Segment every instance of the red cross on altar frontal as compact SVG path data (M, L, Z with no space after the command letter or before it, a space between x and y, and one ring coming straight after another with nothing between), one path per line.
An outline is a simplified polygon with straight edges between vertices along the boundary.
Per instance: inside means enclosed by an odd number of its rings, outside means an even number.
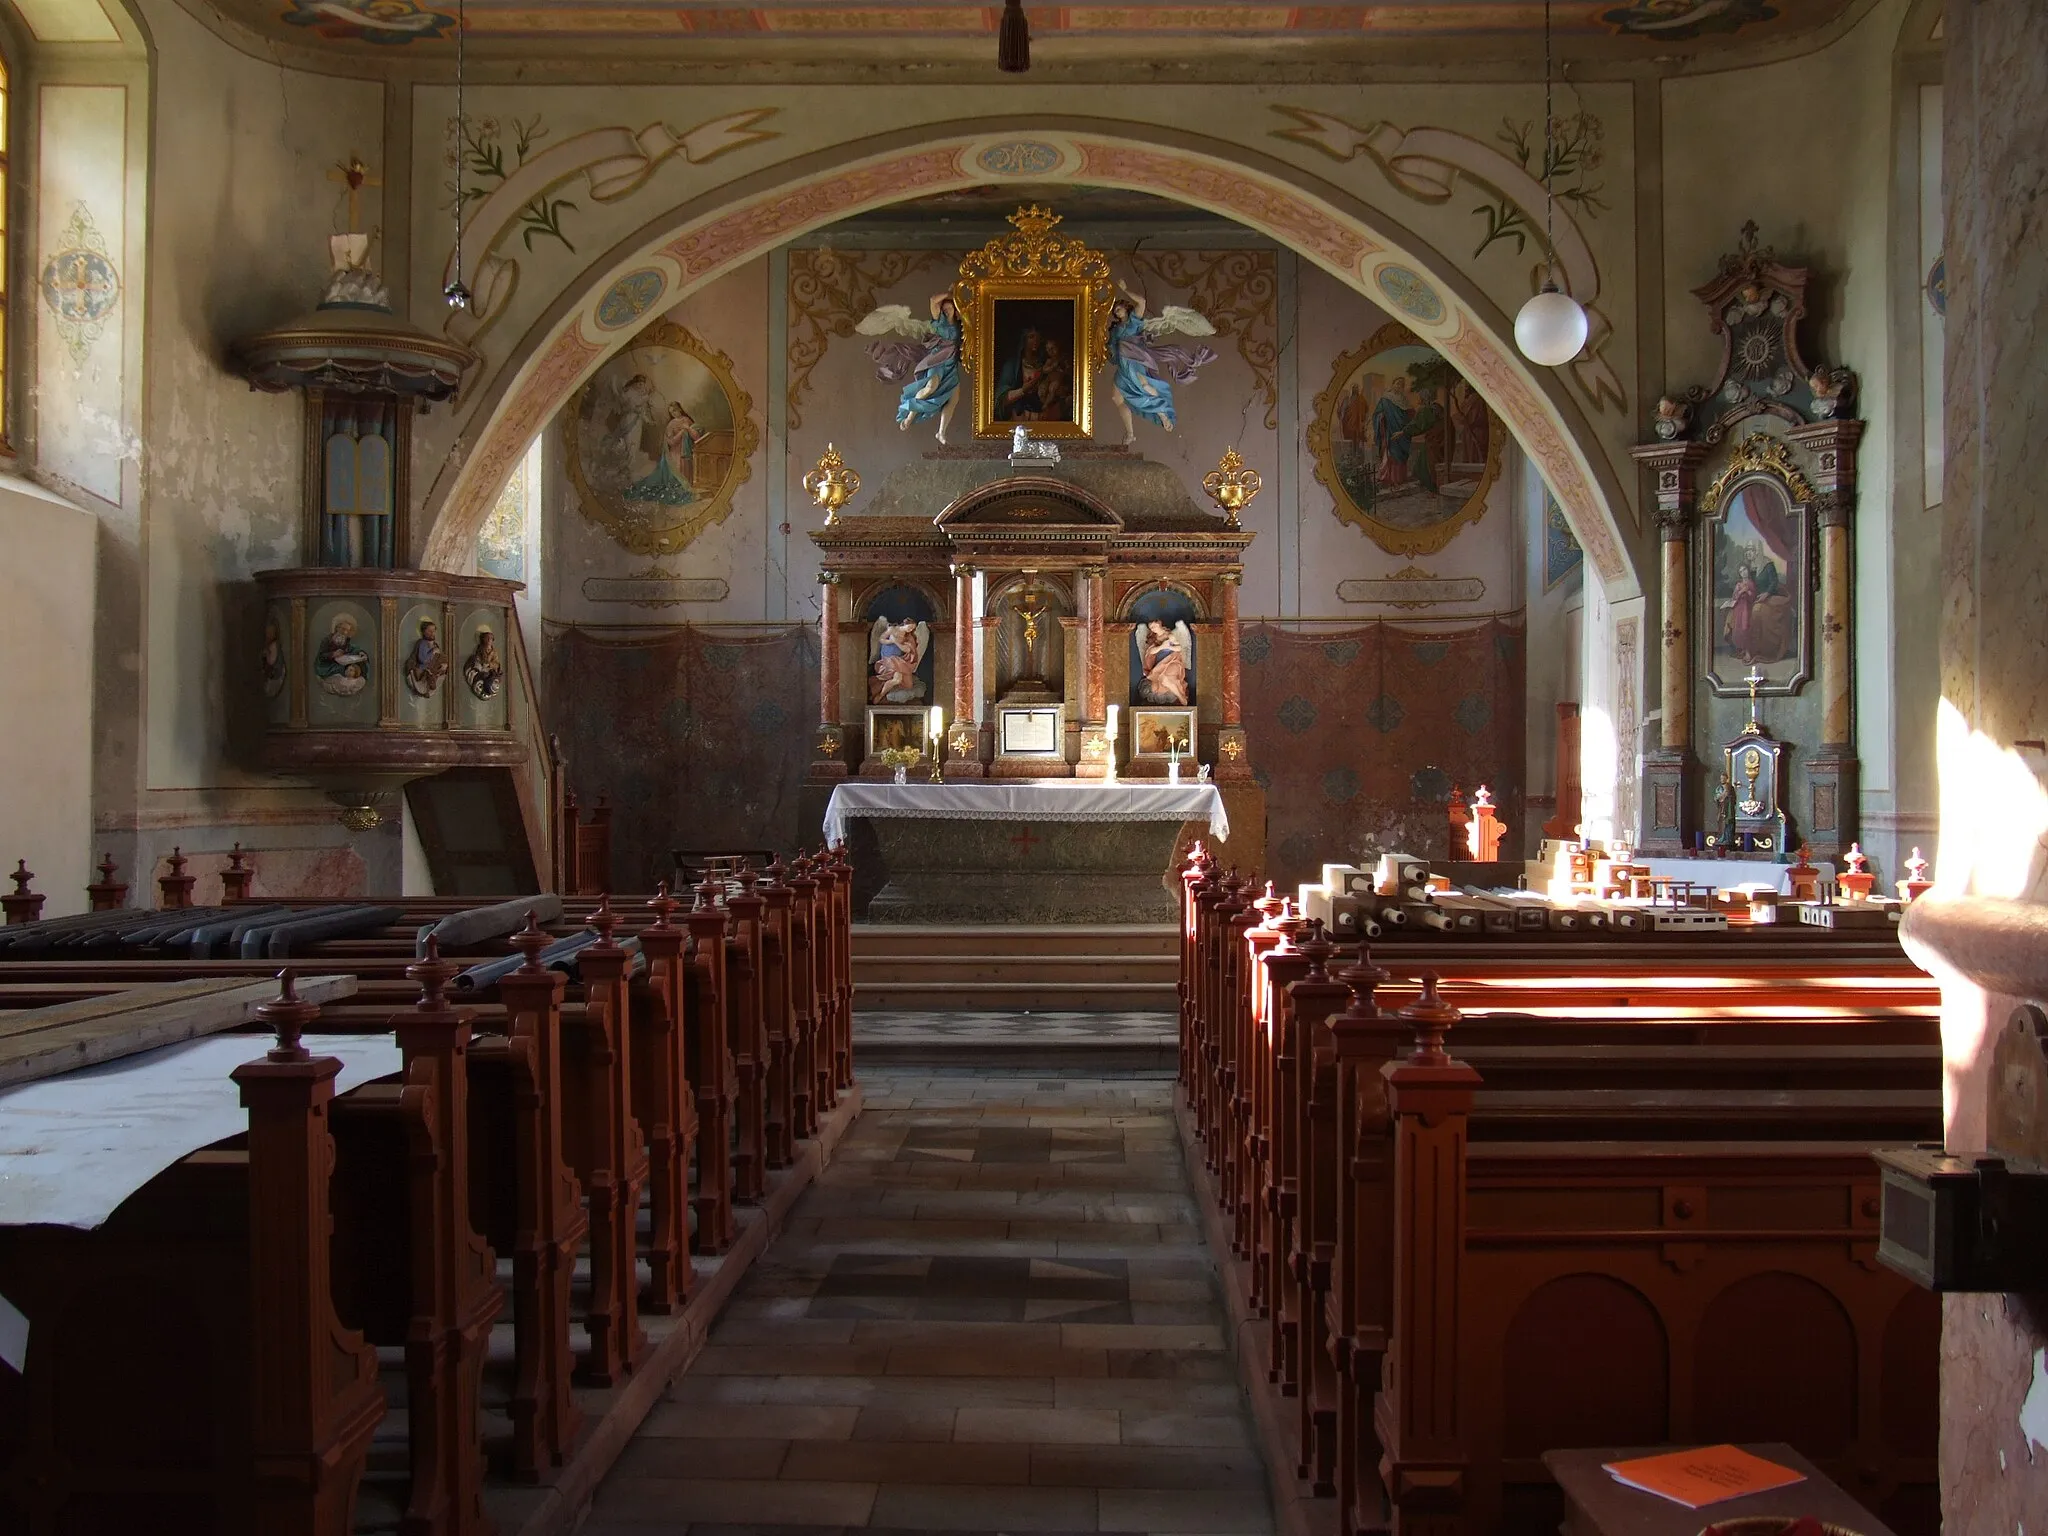
M1031 847L1042 841L1032 834L1028 825L1020 829L1018 834L1008 840L1019 847L1020 855L1027 856Z

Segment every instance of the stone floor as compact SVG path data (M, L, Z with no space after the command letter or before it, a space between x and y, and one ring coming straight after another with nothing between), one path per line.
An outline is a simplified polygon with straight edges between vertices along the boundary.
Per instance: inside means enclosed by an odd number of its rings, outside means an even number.
M874 1066L861 1070L868 1106L825 1174L744 1284L697 1361L668 1391L598 1493L584 1536L761 1531L776 1536L842 1531L1269 1533L1268 1485L1228 1355L1216 1278L1177 1151L1168 1073Z

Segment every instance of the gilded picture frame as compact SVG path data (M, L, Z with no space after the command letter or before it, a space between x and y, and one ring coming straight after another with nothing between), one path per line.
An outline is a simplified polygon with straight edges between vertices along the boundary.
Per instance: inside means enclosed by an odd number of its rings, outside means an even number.
M675 554L731 514L736 493L749 480L760 437L749 394L737 384L732 359L682 326L662 318L646 328L568 399L564 414L563 459L582 514L631 553L652 557Z
M1814 491L1782 442L1771 434L1757 433L1741 442L1701 498L1691 569L1700 675L1714 697L1748 698L1751 667L1761 674L1758 697L1796 696L1813 676L1817 554L1811 507Z
M1307 440L1314 459L1314 476L1332 496L1334 512L1391 554L1412 557L1435 554L1485 512L1489 494L1499 477L1506 428L1473 388L1441 354L1398 322L1390 322L1335 360L1329 385L1315 397Z
M1079 440L1093 435L1095 376L1106 360L1110 309L1115 290L1106 255L1056 231L1061 218L1045 208L1023 207L1009 219L1016 232L995 239L963 259L953 293L963 328L961 357L973 383L975 438L1003 438L1021 424L1036 438Z

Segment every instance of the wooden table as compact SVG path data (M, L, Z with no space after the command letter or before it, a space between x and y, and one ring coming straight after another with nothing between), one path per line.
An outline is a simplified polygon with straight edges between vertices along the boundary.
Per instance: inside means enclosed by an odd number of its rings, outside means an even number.
M1808 1516L1869 1536L1894 1536L1890 1529L1787 1444L1753 1442L1742 1447L1755 1455L1803 1473L1807 1481L1694 1509L1617 1482L1603 1468L1603 1464L1659 1454L1680 1446L1546 1451L1541 1458L1565 1494L1568 1505L1560 1536L1695 1536L1708 1525L1756 1515Z

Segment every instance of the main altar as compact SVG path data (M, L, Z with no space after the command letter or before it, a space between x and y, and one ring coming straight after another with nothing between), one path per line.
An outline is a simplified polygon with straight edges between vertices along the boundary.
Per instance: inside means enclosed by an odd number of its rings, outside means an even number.
M1188 829L1203 828L1218 842L1229 838L1229 816L1213 783L1046 781L993 783L842 783L833 790L824 815L825 837L834 842L866 822L877 836L887 881L867 904L868 921L912 923L1148 923L1174 921L1177 891L1161 875L1178 867L1177 850Z
M1011 220L1018 231L963 259L959 284L933 299L931 324L880 311L881 323L922 339L921 373L906 372L903 425L937 417L940 443L861 496L858 472L830 451L805 484L829 515L809 536L819 549L820 704L807 811L830 836L826 798L845 780L881 780L912 756L920 780L939 762L953 816L874 815L850 829L887 881L876 918L948 905L955 921L1169 921L1172 855L1186 828L1227 816L1247 867L1263 856L1265 810L1241 716L1239 592L1250 534L1236 516L1259 483L1229 449L1203 484L1215 506L1199 506L1176 469L1135 452L1128 409L1124 442L1098 442L1086 389L1019 420L987 393L1003 355L1030 352L1049 303L1070 307L1075 385L1106 363L1110 336L1171 326L1206 327L1191 311L1145 321L1135 298L1115 299L1103 257L1055 231L1056 215L1028 208ZM1006 816L1004 790L1029 782L1042 794L1078 783L1129 785L1095 817ZM1139 785L1165 790L1178 778L1186 814L1166 819L1130 813ZM974 425L963 441L946 439L953 390L974 400ZM1022 339L999 346L1015 283L1029 289ZM937 901L934 882L981 888L984 898ZM1143 883L1142 918L1111 893ZM932 384L957 358L972 380ZM1028 872L1005 851L1015 845L1039 860Z

